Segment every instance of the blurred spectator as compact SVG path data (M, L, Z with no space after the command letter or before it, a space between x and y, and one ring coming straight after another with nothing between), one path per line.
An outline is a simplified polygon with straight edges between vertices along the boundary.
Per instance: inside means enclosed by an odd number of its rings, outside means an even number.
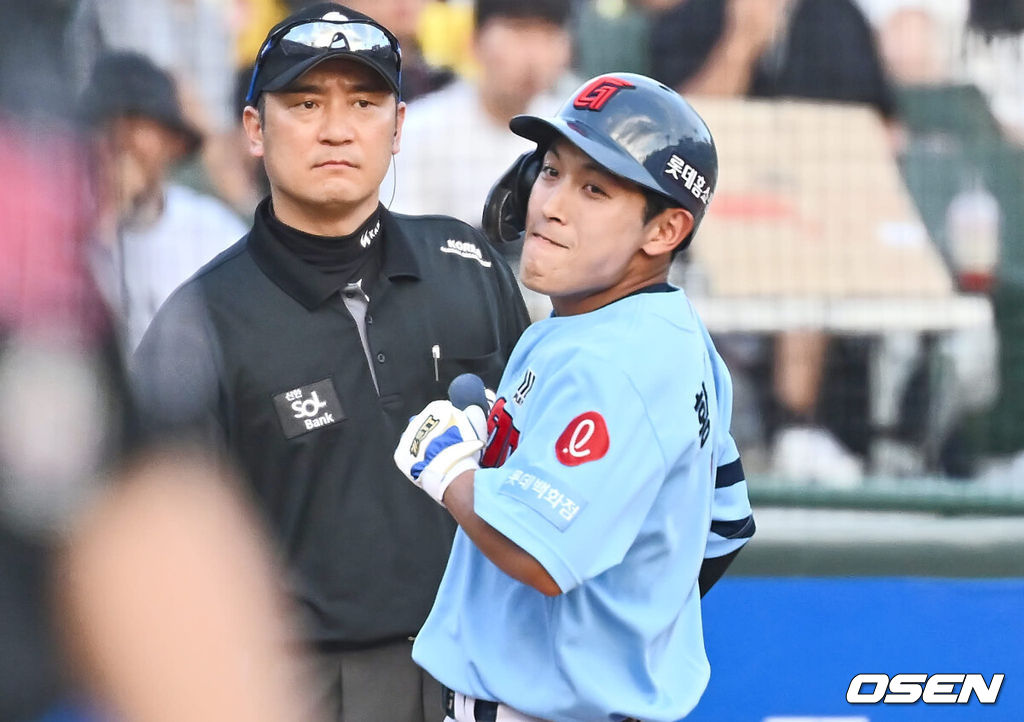
M299 674L290 669L284 645L296 645L259 527L226 482L230 475L188 449L162 453L138 439L112 329L84 259L89 225L87 152L72 130L53 118L27 120L5 114L0 124L0 178L7 189L0 201L0 399L0 646L0 719L78 722L239 719L253 722L291 719L301 697ZM54 78L23 68L18 71L49 83ZM120 466L130 455L138 465Z
M67 17L63 3L40 0L5 1L0 29L0 184L0 335L0 579L0 720L35 720L68 695L52 623L51 566L58 531L93 488L93 481L123 431L113 414L105 390L112 387L111 360L118 359L99 296L89 277L83 251L90 222L86 152L65 114L71 90L68 69L72 63L61 35Z
M1021 49L1024 37L1021 25L1024 20L1024 2L989 2L970 2L971 11L968 17L969 25L961 55L964 75L983 89L997 117L1005 130L1018 145L1024 146L1024 74L1022 70Z
M788 97L871 104L887 120L894 116L893 96L879 57L871 27L853 0L660 0L652 3L651 52L654 76L688 94L742 95L752 97ZM771 382L758 383L773 390L766 402L767 432L773 443L772 462L777 475L849 486L863 477L863 460L850 450L866 454L869 434L867 397L862 392L867 356L859 340L830 339L822 332L810 330L779 333L774 340L770 366ZM731 343L723 339L723 354L729 356ZM729 363L739 371L743 365L734 357Z
M894 113L893 97L879 57L871 27L853 0L684 0L653 14L651 48L655 75L664 82L692 94L704 93L758 97L789 97L866 103L873 106L887 119Z
M473 48L480 72L474 80L463 79L410 104L403 132L402 149L395 162L396 191L392 209L407 214L449 214L479 228L484 201L490 188L518 155L530 149L530 144L508 131L508 121L516 114L528 112L550 114L558 105L560 83L575 83L566 73L570 57L569 0L477 0Z
M654 9L655 0L584 0L576 3L576 10L573 24L574 56L573 66L576 72L583 77L590 77L609 72L631 72L647 75L651 74L651 59L648 39L650 35L649 13L644 11ZM662 4L669 0L661 0Z
M428 62L436 66L452 68L460 77L473 77L476 71L473 55L472 44L474 17L474 0L431 0L424 8L422 15L418 34L423 53Z
M283 0L232 0L232 21L230 25L234 26L235 45L234 64L236 72L245 73L247 82L251 74L253 58L255 58L264 40L267 30L288 15L289 4ZM238 107L236 102L232 107Z
M1021 71L1021 24L1024 20L1024 1L1013 0L860 0L881 34L886 58L896 60L895 72L906 63L906 54L936 56L948 73L947 80L958 83L971 83L981 89L1004 132L1018 145L1024 145L1024 75ZM926 34L937 41L929 48L913 45L907 49L895 44L886 49L885 43L898 43L902 34L910 44L923 41Z
M1021 331L1024 321L1020 300L1023 291L1024 237L1019 199L1024 191L1024 150L1007 141L983 94L972 84L963 82L955 40L960 38L967 13L967 2L939 3L934 0L885 0L885 8L876 8L882 49L894 79L906 129L900 160L902 173L932 238L936 240L962 290L990 295L995 313L995 326L959 330L933 341L914 335L884 338L880 360L895 354L907 357L903 373L914 372L908 384L926 387L913 418L900 420L902 441L913 440L923 467L938 464L947 474L962 477L974 475L985 457L1005 455L1024 448L1024 435L1014 421L1024 400ZM883 428L892 421L891 403L899 403L899 395L876 410L876 420ZM899 439L882 439L877 447L910 459L906 445L900 450ZM941 379L929 380L929 368L942 370Z
M999 344L1000 389L995 408L972 429L979 448L992 455L1005 456L1016 455L1016 464L1010 468L1019 481L1024 459L1024 426L1019 421L1024 400L1024 246L1024 125L1024 73L1022 69L1022 46L1024 39L1024 4L1018 0L999 2L981 2L971 0L967 19L969 28L960 56L962 75L981 88L999 124L1000 142L985 146L968 142L966 146L998 204L1001 214L999 255L992 293Z
M5 0L0 33L0 240L0 502L0 720L74 722L238 719L252 721L290 719L301 695L278 646L287 638L286 611L276 604L273 572L257 526L224 483L230 475L187 450L160 455L138 438L111 322L87 265L87 242L94 223L88 147L70 118L71 71L80 61L63 38L70 5L62 0ZM66 663L71 646L83 665L71 673ZM138 465L121 465L130 455Z
M188 185L215 193L244 215L251 213L259 199L246 182L236 130L240 120L233 106L235 71L235 45L228 3L218 0L153 0L143 3L132 0L79 0L70 35L72 42L81 47L91 60L85 71L106 51L133 51L147 56L160 68L172 74L178 84L184 114L205 138L201 156L178 172Z
M365 13L390 30L397 36L402 48L402 72L400 89L402 99L407 102L448 85L456 78L452 69L434 67L424 59L418 38L418 31L421 19L427 0L349 0L348 6L357 11Z
M288 656L297 643L290 610L279 586L269 546L233 475L187 447L144 454L117 474L116 484L96 500L70 530L58 561L58 601L62 621L61 630L74 676L85 686L95 722L162 722L232 720L248 722L317 721L301 713L306 695L300 667Z
M0 197L0 374L0 575L3 579L0 612L0 720L34 720L69 695L53 627L51 563L63 529L96 490L101 473L122 447L124 434L117 349L99 295L91 281L84 256L84 240L90 227L86 153L73 131L51 117L26 119L8 115L6 105L0 119L0 178L6 190ZM28 65L20 71L42 82L53 78ZM9 76L0 72L0 87ZM0 57L12 46L1 45Z
M240 119L246 105L246 99L252 74L253 59L257 56L268 31L288 14L290 4L282 0L232 0L232 23L236 40L234 78L231 111L234 118ZM242 125L239 121L234 128L230 150L234 154L236 171L233 175L232 182L234 189L231 194L233 207L245 217L251 215L259 201L269 193L269 185L261 163L248 153L248 140Z
M925 7L918 5L909 5L893 10L879 28L880 51L893 82L901 85L930 84L949 81L950 73L950 44L944 42L939 19Z
M124 52L101 56L79 103L84 121L92 128L101 175L99 192L101 236L96 252L97 273L110 305L118 312L124 329L126 351L134 350L157 310L174 289L208 261L240 238L247 230L239 218L218 200L181 185L168 182L168 174L177 162L194 152L201 145L201 134L183 116L172 79L142 55Z
M106 50L131 51L145 55L157 65L174 76L181 89L188 118L206 133L220 133L237 123L231 107L233 72L233 43L224 4L216 0L151 0L143 4L132 0L80 0L73 29L83 43L89 38L93 42L92 55L96 58Z

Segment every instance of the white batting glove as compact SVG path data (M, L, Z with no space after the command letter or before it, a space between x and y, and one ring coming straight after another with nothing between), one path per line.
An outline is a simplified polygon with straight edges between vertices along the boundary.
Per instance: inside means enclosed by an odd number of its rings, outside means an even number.
M487 416L489 413L489 409L483 409L479 406L475 405L469 405L462 411L471 425L476 436L486 445L486 441L488 437L488 431Z
M443 506L443 494L450 484L461 472L479 469L479 461L484 444L477 430L481 423L486 434L486 421L482 410L472 406L465 411L459 410L448 400L438 400L431 403L412 419L403 433L394 454L395 463L405 476Z

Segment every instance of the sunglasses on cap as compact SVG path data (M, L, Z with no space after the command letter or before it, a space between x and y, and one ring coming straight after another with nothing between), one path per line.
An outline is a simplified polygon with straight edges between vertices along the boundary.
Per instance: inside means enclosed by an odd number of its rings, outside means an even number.
M397 38L381 26L364 20L337 20L316 19L302 21L282 28L268 37L258 52L245 102L252 105L260 93L266 90L279 90L317 63L330 56L350 56L365 63L384 77L396 95L400 96L401 52Z

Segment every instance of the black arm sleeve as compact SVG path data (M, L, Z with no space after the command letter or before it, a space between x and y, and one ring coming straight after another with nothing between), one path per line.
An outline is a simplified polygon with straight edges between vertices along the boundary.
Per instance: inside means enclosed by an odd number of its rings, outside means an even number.
M708 558L703 561L699 574L698 580L701 598L703 598L716 582L722 577L726 570L742 549L742 547L728 554L724 555L720 557Z

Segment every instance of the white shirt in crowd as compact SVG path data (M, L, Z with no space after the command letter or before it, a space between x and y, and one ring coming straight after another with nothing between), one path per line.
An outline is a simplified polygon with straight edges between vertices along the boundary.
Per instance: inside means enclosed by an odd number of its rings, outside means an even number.
M152 224L144 228L127 228L122 231L116 249L98 249L93 261L98 281L108 301L119 317L123 330L125 352L131 353L138 345L158 309L176 288L210 260L240 239L249 230L238 216L219 200L184 186L172 185L167 186L163 212Z
M381 186L381 198L386 203L395 182L395 197L389 208L393 211L410 214L440 214L452 216L480 228L483 205L489 190L519 155L535 147L534 143L512 133L505 122L496 122L482 107L476 87L471 81L461 80L410 103L403 129L400 153L396 156L395 165ZM555 91L536 96L525 113L551 116L567 94L560 85Z

